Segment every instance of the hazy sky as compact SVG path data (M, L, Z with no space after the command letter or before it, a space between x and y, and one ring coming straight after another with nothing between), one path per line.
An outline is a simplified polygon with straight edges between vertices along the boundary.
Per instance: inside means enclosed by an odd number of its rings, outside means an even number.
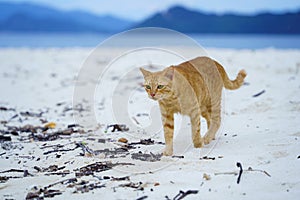
M154 13L155 12L164 10L173 5L183 5L189 8L205 11L219 13L230 12L247 13L245 14L256 13L262 11L273 11L277 12L288 11L294 11L300 9L300 0L0 0L0 1L15 2L31 2L49 5L53 7L68 10L78 9L92 12L98 14L110 14L129 19L140 20Z

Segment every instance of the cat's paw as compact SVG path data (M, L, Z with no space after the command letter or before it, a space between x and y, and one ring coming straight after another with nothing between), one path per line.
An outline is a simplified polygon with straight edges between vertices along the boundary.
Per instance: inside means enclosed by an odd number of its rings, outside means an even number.
M203 141L204 140L199 140L201 141L193 142L195 148L200 148L204 146Z
M173 149L169 148L165 148L165 150L163 152L163 156L172 156L173 154Z
M210 143L214 138L215 137L211 137L206 135L204 137L204 144L206 145Z

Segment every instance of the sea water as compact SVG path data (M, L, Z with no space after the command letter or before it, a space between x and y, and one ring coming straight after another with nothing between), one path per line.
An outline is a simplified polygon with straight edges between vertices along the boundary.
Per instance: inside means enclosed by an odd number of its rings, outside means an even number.
M300 49L300 35L280 35L258 34L187 34L187 36L192 38L197 43L205 48L211 47L218 48L248 49L276 48L285 49ZM0 47L21 47L36 48L59 47L63 48L66 47L95 47L111 37L114 34L103 34L83 33L71 34L65 33L0 33ZM155 39L167 45L169 44L174 45L182 45L173 39L168 37L165 35L157 36ZM121 46L129 46L134 45L134 41L127 38L125 42L125 40L120 43ZM136 35L132 39L141 41L148 35Z

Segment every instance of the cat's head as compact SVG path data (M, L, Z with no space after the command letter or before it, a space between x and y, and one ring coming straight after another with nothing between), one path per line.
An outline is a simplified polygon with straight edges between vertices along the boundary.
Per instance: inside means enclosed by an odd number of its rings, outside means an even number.
M155 72L151 72L141 68L140 69L144 77L144 83L143 85L149 97L150 98L154 100L160 100L169 98L172 94L172 83L174 75L174 69L173 67L169 67L165 69L166 70Z

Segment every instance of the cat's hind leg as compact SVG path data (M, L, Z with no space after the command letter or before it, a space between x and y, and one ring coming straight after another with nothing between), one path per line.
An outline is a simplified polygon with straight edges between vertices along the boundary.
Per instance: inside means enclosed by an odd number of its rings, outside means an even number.
M201 125L200 118L200 112L196 112L190 116L191 120L192 130L192 137L193 143L195 148L199 148L203 147L203 141L201 137L200 130Z
M206 111L207 112L202 112L202 116L205 118L207 125L207 129L211 128L210 127L210 123L211 119L210 113Z
M206 115L209 116L210 114L210 119L206 119L208 124L208 130L204 137L204 144L208 144L212 141L211 140L215 139L215 136L220 126L221 122L221 109L220 104L216 104L218 105L213 106L211 110L211 113ZM204 117L206 118L205 115Z

